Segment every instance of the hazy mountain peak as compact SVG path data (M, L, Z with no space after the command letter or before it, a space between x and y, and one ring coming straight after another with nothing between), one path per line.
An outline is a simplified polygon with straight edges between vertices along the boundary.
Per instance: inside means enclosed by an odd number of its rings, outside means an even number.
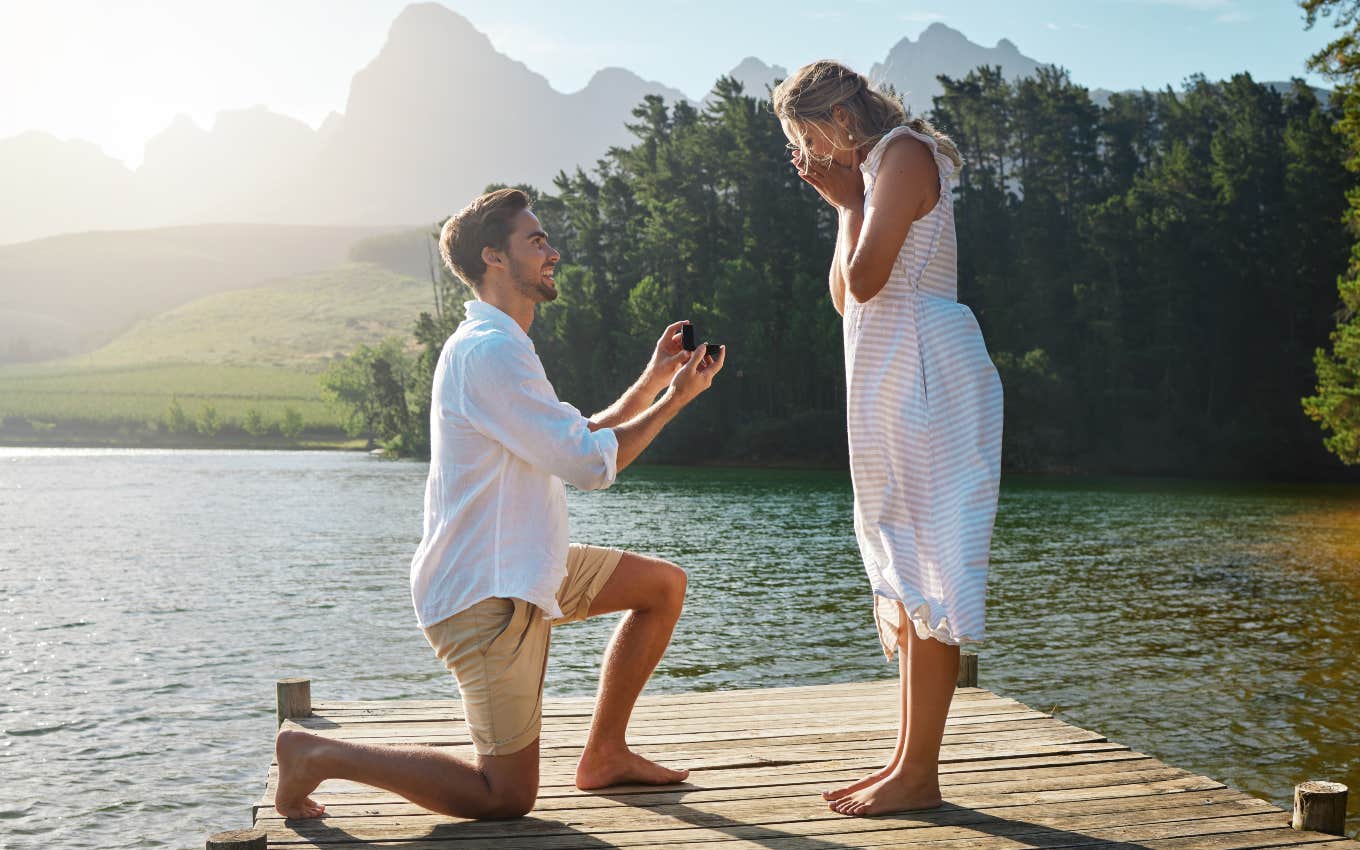
M929 42L934 43L953 43L966 42L971 43L963 33L939 21L930 24L921 34L919 38L919 43L924 44ZM910 39L902 39L903 42L910 43Z
M925 29L916 42L904 37L893 47L885 61L872 67L868 76L877 83L892 85L912 113L921 114L932 109L933 98L943 92L937 78L939 74L960 79L979 66L1000 66L1004 75L1010 79L1033 75L1039 66L1038 62L1023 55L1012 41L1003 38L992 48L973 43L961 32L936 21Z
M782 66L767 64L755 56L747 56L726 75L741 83L745 95L761 98L768 96L767 88L772 87L777 81L788 77L789 71Z
M468 19L443 5L433 2L412 3L402 10L389 28L388 42L412 43L427 39L465 41L485 46L491 50L491 43L488 37L474 27Z
M256 105L245 109L225 110L217 114L213 127L213 134L225 132L236 134L262 130L266 128L275 132L284 132L294 134L305 134L310 136L313 132L307 124L299 119L276 112L263 105Z
M647 85L647 81L631 70L616 66L611 66L596 70L583 89L577 94L589 92L593 95L616 92L631 92L642 86Z

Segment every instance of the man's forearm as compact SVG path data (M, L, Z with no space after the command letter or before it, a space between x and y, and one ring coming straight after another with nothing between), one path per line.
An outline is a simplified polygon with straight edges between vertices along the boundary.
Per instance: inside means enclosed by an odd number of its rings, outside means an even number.
M616 463L616 471L621 471L633 462L655 438L666 424L684 407L686 402L680 400L673 389L668 389L661 399L630 420L613 428L618 444Z
M651 376L648 369L609 407L589 417L589 427L593 431L603 428L616 428L637 417L649 408L659 392L666 388L666 383Z

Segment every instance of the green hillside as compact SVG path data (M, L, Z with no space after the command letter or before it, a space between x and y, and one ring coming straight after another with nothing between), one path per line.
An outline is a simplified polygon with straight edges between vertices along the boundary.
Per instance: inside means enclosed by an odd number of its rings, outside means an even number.
M138 321L209 294L258 286L264 281L330 268L346 261L353 243L392 229L372 227L325 227L243 224L214 224L134 230L75 233L0 247L0 363L41 360L86 352L106 343Z
M159 363L184 363L277 366L319 372L333 358L345 355L361 344L376 342L387 336L409 337L412 324L421 311L430 309L430 283L405 277L370 264L352 263L333 269L272 282L265 286L211 295L144 320L102 348L69 362L100 368Z

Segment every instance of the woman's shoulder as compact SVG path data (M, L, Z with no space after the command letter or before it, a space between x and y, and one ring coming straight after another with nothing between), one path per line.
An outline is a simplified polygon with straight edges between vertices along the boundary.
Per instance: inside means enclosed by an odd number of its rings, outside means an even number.
M946 174L936 139L930 134L902 124L886 132L865 156L863 167L869 174L875 175L888 170L908 170L917 172L916 177L926 172L937 173L943 178Z
M913 186L919 187L941 185L947 175L940 163L936 152L926 141L911 133L900 133L883 139L875 149L875 158L870 170L875 185L883 185L886 191Z

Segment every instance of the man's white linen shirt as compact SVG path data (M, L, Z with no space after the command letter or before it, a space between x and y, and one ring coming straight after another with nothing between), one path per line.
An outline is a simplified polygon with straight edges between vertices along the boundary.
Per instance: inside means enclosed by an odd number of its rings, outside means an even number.
M521 598L540 608L548 618L562 615L555 596L566 570L569 531L563 479L584 490L605 488L615 481L618 441L611 429L590 430L588 420L576 408L558 400L529 337L513 318L484 301L467 302L466 317L443 347L433 378L430 431L431 461L425 494L423 538L411 562L411 593L420 627L429 627L489 597Z

